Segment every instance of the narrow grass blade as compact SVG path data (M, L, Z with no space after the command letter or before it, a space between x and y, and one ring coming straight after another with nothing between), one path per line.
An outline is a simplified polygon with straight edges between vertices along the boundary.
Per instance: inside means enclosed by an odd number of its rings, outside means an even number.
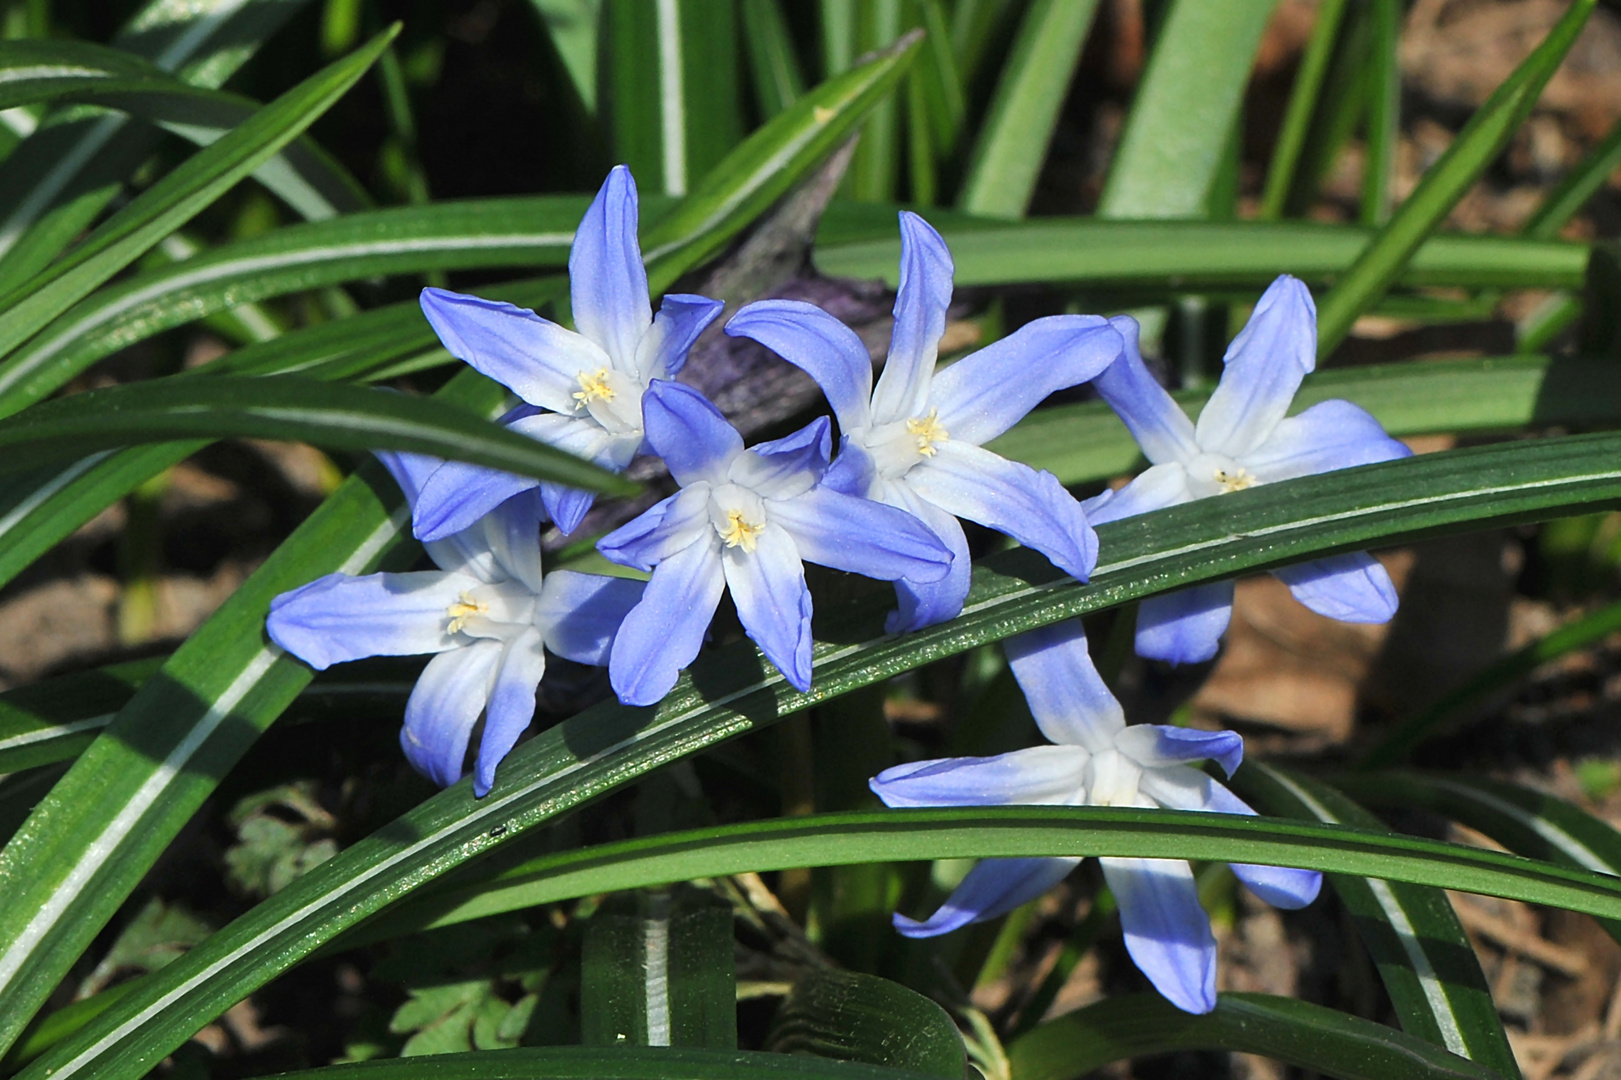
M1280 272L1290 272L1316 286L1336 278L1364 254L1374 234L1361 228L1300 223L1103 221L1085 218L1046 218L1013 224L931 213L952 251L958 286L1059 283L1145 287L1166 293L1191 287L1260 289ZM1397 278L1404 285L1579 287L1584 279L1590 249L1585 245L1500 237L1436 236L1422 245ZM836 203L828 213L814 257L818 270L830 276L896 281L899 247L892 207L856 211Z
M0 695L0 773L13 773L73 758L79 754L133 696L137 689L155 674L168 657L155 657L46 679ZM319 673L290 708L289 720L342 719L352 721L364 717L399 716L422 666L419 660L369 661Z
M1097 7L1097 0L1038 0L1026 10L977 138L958 203L962 210L991 217L1022 218L1028 205Z
M1473 947L1443 890L1434 887L1364 876L1333 874L1328 879L1373 958L1402 1028L1410 1034L1513 1079L1519 1070ZM1307 778L1251 762L1234 778L1241 794L1264 813L1376 829L1382 826L1376 817L1335 790Z
M280 1080L533 1080L536 1076L554 1080L937 1080L928 1074L810 1057L750 1051L720 1051L689 1048L591 1047L521 1048L498 1051L480 1051L416 1058L376 1060L281 1074Z
M0 293L7 293L52 261L84 232L123 187L125 179L154 143L156 132L120 114L57 122L50 116L0 164ZM169 0L149 0L114 38L113 45L196 87L217 88L256 52L260 44L296 13L306 0L206 0L178 7Z
M993 556L977 568L963 618L901 638L882 635L884 615L894 601L886 588L847 609L822 612L812 692L797 694L744 643L702 660L654 710L634 710L606 702L517 747L487 798L472 800L465 782L428 800L392 826L354 844L157 974L146 992L119 1004L29 1068L27 1080L93 1075L102 1080L140 1076L202 1024L338 934L457 867L648 771L814 704L936 659L1066 618L1187 585L1378 543L1543 517L1621 500L1621 435L1592 435L1456 451L1270 485L1107 525L1099 531L1105 558L1088 586L1076 585L1029 551ZM172 697L178 687L196 686L195 698L218 700L218 689L254 676L234 713L262 726L303 686L304 670L284 661L259 673L247 664L264 648L258 624L266 599L292 576L286 564L297 557L306 577L311 544L333 526L374 525L381 510L343 504L363 493L349 485L209 622L213 635L193 638L73 768L105 786L120 723L190 730L199 705ZM1338 872L1396 874L1424 883L1483 889L1612 917L1621 913L1621 885L1596 875L1475 851L1442 858L1435 847L1405 859L1392 846L1434 843L1381 835L1374 853L1329 863L1328 826L1241 819L1233 828L1312 832L1286 855L1257 841L1238 850L1220 848L1207 829L1228 827L1212 815L1189 815L1174 831L1207 830L1188 847L1147 850L1145 836L1121 837L1136 854L1294 862ZM938 819L921 831L932 845L922 855L1055 854L1052 848L1021 848L1007 835L986 834L995 847L969 849L969 831L940 827ZM0 919L6 940L66 909L53 881L38 883ZM73 860L51 862L36 824L0 853L0 871L30 852L29 864L66 877ZM125 866L149 865L155 845L148 829L115 847ZM1075 843L1078 832L1053 824L1064 811L1028 810L1056 842ZM39 1000L56 981L43 972L26 981ZM139 782L150 770L126 761L124 783ZM328 561L354 548L352 542L321 547ZM102 805L125 805L129 795L100 795ZM62 924L83 931L83 919Z
M1606 822L1557 797L1514 784L1483 777L1452 774L1389 771L1336 777L1335 785L1373 807L1431 810L1477 830L1517 853L1602 874L1621 876L1621 835ZM1621 941L1621 922L1608 918L1599 920L1611 935Z
M650 5L640 0L605 0L604 91L600 96L615 158L628 163L644 188L676 196L688 194L741 139L741 116L738 86L738 54L734 4L705 3L701 0L662 0Z
M1491 1080L1501 1075L1391 1028L1302 1001L1268 995L1229 993L1221 995L1214 1012L1201 1016L1181 1012L1157 995L1138 994L1113 997L1046 1023L1009 1046L1013 1075L1020 1080L1076 1080L1111 1061L1183 1050L1210 1049L1252 1053L1343 1080L1388 1080L1395 1076L1419 1080Z
M1276 220L1282 217L1320 97L1348 0L1324 0L1317 7L1313 28L1300 62L1265 180L1259 216L1264 220Z
M259 237L219 247L98 290L53 321L9 358L0 373L0 411L46 397L99 359L164 330L251 301L351 281L436 270L508 267L563 267L566 263L575 225L589 200L573 196L481 200L369 211L322 222L281 228ZM398 309L426 343L434 340L413 304ZM298 348L296 336L277 346L280 351ZM333 326L329 332L345 336L345 326Z
M1318 307L1319 356L1327 356L1346 337L1355 319L1368 310L1394 283L1407 261L1493 161L1530 112L1542 90L1570 48L1596 4L1596 0L1575 0L1541 43L1480 108L1440 159L1428 169L1416 189L1400 206L1385 227Z
M1370 751L1360 764L1366 769L1387 768L1400 763L1427 740L1447 730L1449 724L1502 691L1527 677L1540 665L1601 640L1621 628L1621 602L1602 607L1497 660L1462 685L1450 691L1413 716L1401 722Z
M740 8L743 41L749 62L755 99L765 119L771 119L791 106L805 91L804 80L794 46L778 0L742 0Z
M1133 809L1062 808L1046 814L1033 808L983 807L828 814L720 827L642 838L541 856L485 880L453 882L424 893L332 943L334 950L580 896L734 873L892 861L997 856L1142 856L1297 866L1434 888L1441 887L1518 898L1559 896L1558 904L1606 917L1621 904L1621 884L1585 869L1578 871L1466 846L1338 823Z
M1171 0L1141 80L1098 207L1099 216L1113 218L1201 218L1240 107L1260 38L1275 4L1272 0Z
M0 355L7 354L78 300L126 266L248 174L299 134L354 84L396 32L392 30L378 36L367 47L319 72L256 114L253 119L190 158L143 193L86 239L77 249L21 290L1 298ZM12 368L0 364L0 410L13 411L31 398L17 390Z
M1401 72L1398 57L1398 40L1403 7L1399 0L1372 0L1369 9L1371 28L1371 61L1368 71L1369 89L1366 113L1366 131L1360 221L1364 226L1377 227L1389 219L1392 195L1390 187L1400 129Z
M0 423L0 473L21 471L102 449L178 439L243 437L301 441L360 452L392 449L463 461L597 491L628 495L637 489L633 483L573 455L491 423L460 408L402 394L288 376L254 379L221 375L213 378L166 378L93 390L38 405Z

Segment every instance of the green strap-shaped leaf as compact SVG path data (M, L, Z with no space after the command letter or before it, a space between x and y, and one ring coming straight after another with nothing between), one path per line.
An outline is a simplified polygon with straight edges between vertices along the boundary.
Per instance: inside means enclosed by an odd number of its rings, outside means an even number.
M1335 874L1328 877L1373 958L1402 1027L1408 1033L1510 1077L1518 1077L1518 1067L1473 948L1443 890L1375 877ZM1235 776L1235 788L1263 813L1378 829L1380 821L1340 793L1312 780L1251 762Z
M1171 0L1127 120L1098 208L1099 216L1113 218L1196 218L1205 216L1206 203L1228 145L1261 36L1277 0Z
M1267 221L1282 217L1318 103L1346 7L1346 0L1325 0L1317 6L1312 33L1301 59L1284 117L1269 165L1261 201L1260 216Z
M0 42L0 108L10 108L46 100L81 89L92 83L111 84L123 80L134 82L156 80L167 83L177 81L155 66L128 52L88 42L25 39Z
M600 55L600 114L607 124L615 160L627 162L643 187L649 191L685 196L742 138L735 6L694 0L665 0L650 6L640 0L605 0L602 23L606 38Z
M1531 111L1542 89L1566 55L1596 4L1596 0L1576 0L1539 45L1479 109L1440 159L1425 172L1421 181L1329 295L1318 304L1319 356L1327 356L1347 335L1356 318L1367 311L1393 284L1407 261L1494 160Z
M954 1022L940 1005L902 984L875 975L814 967L801 976L774 1016L766 1047L772 1051L905 1069L950 1080L960 1080L969 1075L964 1043Z
M1371 807L1427 808L1476 829L1514 852L1604 874L1621 875L1621 834L1602 820L1557 797L1517 785L1488 778L1453 774L1390 771L1337 777L1334 783ZM1621 940L1621 922L1600 919L1611 936Z
M1012 224L941 212L929 213L952 250L958 286L1061 282L1170 289L1224 287L1251 290L1268 282L1279 272L1290 272L1315 285L1342 274L1366 249L1373 232L1356 227L1302 223L1105 221L1087 218L1047 218ZM1519 286L1529 284L1575 287L1585 278L1588 246L1508 237L1437 236L1426 241L1400 275L1403 285ZM817 269L830 276L897 281L899 248L893 208L834 203L825 217L814 259Z
M204 1023L338 934L456 867L654 768L835 696L945 656L1066 618L1187 585L1382 542L1547 516L1621 501L1621 435L1598 435L1455 451L1279 483L1109 524L1099 530L1104 559L1089 586L1076 585L1030 551L993 556L977 567L963 617L901 638L881 633L893 595L879 587L864 605L822 614L813 689L800 695L743 643L701 660L654 710L603 703L522 744L507 758L488 797L473 801L466 781L424 802L388 828L347 848L158 973L144 991L117 1005L30 1067L27 1080L95 1075L100 1080L139 1076ZM286 574L285 561L313 559L311 545L336 523L329 519L307 525L172 659L164 674L206 687L244 683L253 650L264 651L255 620ZM103 784L147 775L111 776L87 764L124 723L187 729L199 706L157 696L150 683L70 771ZM1536 893L1554 903L1606 915L1621 911L1621 887L1591 875L1527 864L1540 880L1565 878L1568 889L1537 885ZM1 942L74 906L49 886L0 913ZM0 856L9 882L70 873L74 860L40 858L42 844L14 842ZM274 698L261 688L235 710L263 725L303 684L302 668L266 660L266 672L287 683ZM50 811L85 819L87 811L53 793ZM121 792L102 799L95 821L130 797ZM1002 835L997 854L1037 853ZM376 522L358 505L345 508L344 523ZM1455 864L1442 867L1451 883L1478 880ZM1177 853L1222 858L1214 843ZM1393 837L1379 849L1388 866L1399 862L1387 845L1413 840ZM1326 867L1337 872L1375 872L1371 863ZM954 830L934 829L941 843L956 843ZM53 983L37 978L32 989L41 999ZM346 486L327 507L360 494ZM351 545L320 548L328 560ZM114 850L148 841L144 832ZM1414 861L1436 870L1431 853Z
M53 260L82 233L121 190L126 178L153 144L156 132L120 114L66 121L51 115L0 164L0 293L9 292ZM258 45L301 8L306 0L150 0L115 37L114 45L195 86L217 88L257 51Z
M965 211L991 217L1022 218L1031 197L1096 8L1098 0L1038 0L1025 12L974 147L958 204Z
M272 597L328 571L364 572L403 548L400 532L406 516L381 468L365 467L343 484L205 624L115 718L0 853L6 905L0 905L0 1043L8 1045L222 776L309 682L310 670L266 644L262 622ZM647 233L643 250L659 253L648 272L655 294L734 236L842 141L906 68L905 50L884 55L818 88L765 127L712 171L700 189ZM445 400L491 414L506 398L500 388L467 370L440 392ZM555 280L524 295L530 305L564 300L564 283ZM151 1065L120 1053L122 1062L139 1074Z
M1391 1080L1396 1077L1430 1080L1490 1080L1502 1074L1390 1028L1303 1001L1263 994L1228 993L1220 996L1214 1012L1201 1016L1181 1012L1157 995L1138 994L1113 997L1052 1020L1012 1043L1008 1052L1016 1080L1075 1080L1111 1061L1183 1050L1228 1050L1256 1054L1344 1080Z
M369 211L320 222L277 229L261 237L221 247L101 289L53 321L7 361L3 377L16 393L36 399L54 390L99 359L162 331L245 302L376 276L503 266L564 267L576 225L588 201L579 196L499 199ZM426 345L435 341L413 302L398 306L399 318ZM278 348L297 348L296 340Z
M731 906L700 890L658 890L641 891L634 897L613 898L594 913L586 925L581 962L581 1039L587 1045L736 1048L737 1036L733 919Z
M537 1076L553 1080L938 1080L928 1074L806 1056L744 1051L701 1050L692 1048L590 1047L548 1047L462 1053L416 1058L366 1061L280 1075L280 1080L534 1080Z
M826 814L692 830L548 854L478 881L475 866L455 880L423 893L333 942L334 950L580 896L727 874L887 861L998 856L1139 856L1287 865L1523 899L1528 897L1604 916L1621 904L1621 883L1582 868L1571 869L1463 845L1408 836L1382 829L1313 821L1115 808L980 807Z
M739 10L744 48L747 54L755 99L762 113L769 119L786 109L804 93L804 82L793 41L778 0L742 0Z
M71 758L81 752L168 658L154 657L51 678L0 694L0 773L12 773ZM421 661L369 660L319 672L290 709L293 719L354 719L361 716L399 715L421 669Z
M573 455L483 419L459 407L401 394L290 376L250 379L236 375L210 378L170 378L113 386L42 403L0 422L0 474L27 470L96 450L179 439L244 437L288 440L357 451L400 450L462 461L596 491L627 495L637 489L632 482Z
M0 298L0 355L8 354L58 315L138 257L201 210L307 128L360 78L396 33L393 29L378 36L362 50L327 67L277 99L228 135L195 154L131 202L88 237L78 248L28 283L26 288ZM11 413L44 395L27 384L28 370L0 364L0 414Z

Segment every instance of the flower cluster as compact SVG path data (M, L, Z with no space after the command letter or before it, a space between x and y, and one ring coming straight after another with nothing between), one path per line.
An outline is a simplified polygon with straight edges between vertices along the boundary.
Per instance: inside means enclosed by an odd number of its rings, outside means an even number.
M745 306L724 325L726 334L753 339L809 374L824 391L840 432L836 454L828 417L752 448L701 392L675 381L693 345L724 305L697 295L665 295L655 315L637 238L638 195L623 165L610 174L579 226L569 260L573 331L521 308L435 288L422 292L422 310L447 350L517 395L501 424L619 472L642 453L660 459L677 490L597 543L600 554L648 580L541 569L540 524L574 533L592 505L591 493L470 465L399 454L379 455L400 486L436 571L325 577L276 599L267 622L274 643L317 668L370 655L433 654L408 701L400 742L414 767L443 786L459 781L480 718L472 787L480 798L494 785L496 768L531 722L547 653L603 667L623 704L656 705L700 652L723 593L729 591L743 630L796 690L810 691L814 654L805 561L894 583L898 600L887 630L910 632L957 616L970 590L970 552L960 518L1008 535L1084 581L1099 557L1092 524L1282 479L1396 457L1407 452L1355 405L1328 401L1288 418L1293 395L1315 360L1315 313L1300 282L1279 277L1228 354L1224 376L1195 425L1143 366L1133 319L1070 315L1042 318L943 368L936 363L953 290L953 260L941 236L917 215L901 213L901 270L889 351L875 384L869 350L849 327L811 304L770 299ZM994 757L924 761L885 771L871 785L890 806L1014 803L1152 807L1254 813L1192 763L1210 758L1230 775L1243 754L1237 734L1129 725L1090 662L1078 622L1007 641L1011 666L1050 745ZM1173 1003L1198 1013L1214 1007L1214 944L1186 862L1112 858L1099 860L1120 907L1131 956ZM1001 457L985 446L1054 392L1090 382L1135 435L1152 467L1126 486L1081 504L1050 474ZM925 923L895 917L902 934L924 937L1002 914L1046 891L1077 859L987 859ZM1176 663L1210 658L1228 621L1233 587L1225 582L1143 602L1137 651ZM1276 572L1311 609L1352 622L1389 619L1397 602L1387 576L1369 556L1354 553ZM1320 885L1318 874L1256 865L1233 868L1261 897L1286 908L1309 903Z

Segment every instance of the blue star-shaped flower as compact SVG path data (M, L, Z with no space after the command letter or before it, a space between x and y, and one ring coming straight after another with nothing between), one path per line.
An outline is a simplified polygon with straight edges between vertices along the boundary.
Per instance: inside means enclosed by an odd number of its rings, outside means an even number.
M1309 291L1297 278L1281 275L1261 297L1249 322L1227 350L1222 377L1195 425L1150 374L1139 355L1137 322L1126 316L1111 320L1125 338L1126 352L1092 384L1130 429L1152 466L1120 490L1104 493L1085 503L1087 518L1096 525L1172 505L1277 481L1408 456L1412 451L1386 434L1378 421L1358 406L1342 400L1324 401L1292 417L1286 415L1304 376L1314 369L1316 348L1315 310ZM1179 664L1213 658L1231 615L1234 583L1225 580L1142 601L1135 644L1138 654ZM1382 566L1366 553L1348 553L1272 571L1312 611L1347 622L1379 623L1393 617L1398 596Z
M810 689L812 601L805 582L802 560L881 579L938 578L947 574L953 556L924 524L900 510L841 492L824 483L830 448L829 422L823 417L785 438L744 449L741 436L699 391L673 382L654 381L645 398L646 437L653 450L663 458L681 489L598 542L598 549L613 562L652 572L645 594L620 627L609 662L610 680L623 703L649 706L662 698L697 654L723 591L729 587L742 625L768 659L802 692Z
M575 332L513 305L431 288L421 294L422 309L447 350L516 393L524 402L501 419L506 426L615 471L622 470L643 447L642 396L652 380L673 377L683 366L693 342L724 306L720 302L693 295L666 294L656 318L652 315L647 278L638 245L638 194L627 166L613 168L581 222L570 253L569 274ZM433 540L461 531L512 496L538 486L550 517L565 535L577 528L595 498L591 492L452 461L427 480L414 514L414 531L420 539Z
M1106 320L1095 316L1056 316L1035 320L1009 336L935 373L937 353L952 292L953 263L942 237L919 216L901 212L901 271L890 350L875 389L867 349L853 331L824 311L800 301L762 301L747 306L726 324L727 334L754 338L806 372L821 385L839 422L842 442L827 483L912 513L932 527L955 555L950 575L935 582L909 578L897 582L899 609L888 622L891 633L917 629L958 615L969 588L971 563L959 517L987 525L1043 553L1064 571L1084 581L1096 562L1096 537L1080 507L1053 475L1003 458L981 446L1014 425L1051 393L1091 379L1119 356L1124 342Z
M401 745L415 769L447 787L460 778L473 726L482 713L487 718L475 765L474 792L481 798L493 785L495 770L533 718L536 688L545 670L545 650L582 663L604 666L620 622L642 595L643 582L560 570L542 576L537 529L543 517L535 492L507 499L498 510L465 530L425 546L440 570L355 576L335 572L275 598L266 626L273 642L317 669L370 656L434 654L407 700ZM414 505L423 481L442 465L437 458L409 454L378 453Z
M1216 781L1187 763L1210 759L1230 775L1242 762L1242 740L1237 734L1152 725L1126 726L1120 706L1093 668L1079 620L1010 638L1005 644L1011 666L1041 731L1053 744L985 758L959 758L917 762L888 769L872 780L871 788L890 807L1024 804L1074 806L1157 807L1254 815L1254 811ZM1183 860L1107 857L1098 861L1119 906L1128 953L1161 993L1185 1012L1206 1013L1215 1007L1216 946L1189 864ZM896 914L896 928L908 937L932 936L1002 915L1046 892L1081 861L1077 858L982 859L930 919L920 922ZM1321 875L1314 871L1233 863L1234 874L1264 900L1281 908L1299 908L1313 901L1321 887Z

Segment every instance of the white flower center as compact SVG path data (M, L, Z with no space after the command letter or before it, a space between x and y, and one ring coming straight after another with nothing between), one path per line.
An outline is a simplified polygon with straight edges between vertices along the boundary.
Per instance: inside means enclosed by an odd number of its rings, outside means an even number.
M615 435L635 434L642 430L641 400L645 387L633 377L611 368L604 367L593 371L580 371L576 378L578 388L573 394L575 414L587 413L606 430Z
M764 501L758 494L736 484L723 484L712 490L709 507L711 522L726 548L740 548L745 555L754 553L760 535L766 527L767 523Z
M938 453L940 444L949 440L949 432L940 421L937 408L931 408L927 414L851 432L851 438L870 455L878 477L888 480L898 479L923 460L934 457Z
M1207 452L1200 454L1187 463L1186 468L1191 486L1197 498L1245 490L1263 482L1240 463L1225 455Z
M1140 784L1144 770L1119 750L1111 747L1090 757L1087 767L1087 800L1088 805L1131 807L1138 805Z
M508 581L495 584L483 584L462 592L446 609L446 632L476 638L511 640L533 623L536 595L520 582Z

